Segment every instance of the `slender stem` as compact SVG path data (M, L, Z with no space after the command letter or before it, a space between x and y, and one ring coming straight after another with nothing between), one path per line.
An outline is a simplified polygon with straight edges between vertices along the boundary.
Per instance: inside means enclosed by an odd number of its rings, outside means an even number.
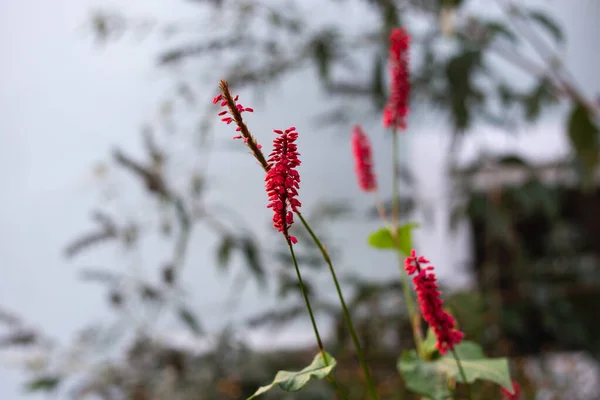
M412 329L416 347L418 353L423 357L422 342L423 342L422 335L418 327L419 325L418 320L419 316L416 311L416 307L411 294L408 275L404 269L403 256L401 252L398 234L399 220L399 202L400 198L399 191L399 161L398 138L398 132L395 128L392 133L393 141L393 186L392 209L392 223L391 232L396 248L401 278L402 289L406 305L408 310L410 322Z
M293 246L288 236L286 239L294 265L302 295L304 299L310 318L321 356L325 365L328 366L328 361L325 352L324 347L316 322L314 315L302 277L293 248ZM347 396L335 379L331 373L328 377L328 379L341 394L347 400Z
M455 350L456 349L451 349L451 351L456 362L459 370L459 372L467 388L467 394L468 400L472 400L472 396L470 386L468 383L465 371L464 370L461 362Z
M320 352L323 353L324 347L316 323L314 315L306 290L297 261L294 250L293 251L293 246L289 238L286 239L291 255L295 269L297 275L298 281L305 304L309 314L313 329L317 342ZM327 363L325 356L324 358L325 365Z
M325 248L322 243L318 238L300 212L296 210L296 213L309 233L315 243L321 252L328 266L333 279L342 309L344 318L354 344L360 364L364 373L370 395L373 400L377 400L378 398L372 378L365 360L364 355L355 330L345 301L342 292L338 279L330 258Z

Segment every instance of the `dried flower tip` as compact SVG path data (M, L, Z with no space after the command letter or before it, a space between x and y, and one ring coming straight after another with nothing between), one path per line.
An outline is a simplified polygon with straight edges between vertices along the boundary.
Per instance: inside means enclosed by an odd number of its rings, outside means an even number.
M456 323L453 317L443 309L443 302L435 274L433 273L434 267L430 265L424 266L430 262L422 256L417 256L415 250L412 250L410 256L405 259L405 270L410 275L417 274L413 279L418 302L424 319L429 325L435 333L437 340L436 346L441 354L445 354L448 350L452 350L454 346L462 341L464 334L456 329Z
M355 171L358 179L359 187L366 192L370 192L377 189L376 177L373 170L373 166L371 145L368 136L365 134L360 125L357 125L353 128L351 140L351 145L355 163Z
M277 135L273 142L273 150L269 156L268 163L269 168L265 178L266 184L266 189L269 199L267 207L272 209L274 213L273 220L273 226L294 244L297 243L297 239L288 233L289 227L294 223L293 212L297 211L301 204L297 199L300 179L299 173L296 169L301 163L298 157L297 146L295 142L299 136L294 127L283 130L273 130Z
M390 95L383 116L383 123L386 128L389 127L396 129L406 129L406 119L409 109L410 82L409 77L409 57L410 37L404 29L400 28L396 28L392 30L389 39L389 66L391 78Z
M221 79L220 84L221 93L213 98L213 104L216 104L220 102L220 107L226 107L226 109L219 112L218 116L222 117L221 121L229 125L233 122L237 124L236 131L242 134L233 138L238 139L244 138L244 141L248 146L255 157L266 172L268 169L268 164L264 156L260 150L262 146L260 146L250 132L243 120L242 113L247 112L254 112L253 108L245 107L237 102L239 98L239 94L233 97L230 92L227 82Z

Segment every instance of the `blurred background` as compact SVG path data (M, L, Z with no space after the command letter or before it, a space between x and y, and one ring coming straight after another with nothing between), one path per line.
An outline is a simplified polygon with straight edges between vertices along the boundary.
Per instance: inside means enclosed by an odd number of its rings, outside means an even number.
M380 226L372 196L360 192L354 176L349 140L352 126L360 123L372 138L382 199L389 202L392 184L391 136L381 126L381 112L387 97L387 37L391 28L402 25L412 34L411 63L412 90L409 129L401 137L402 219L419 223L414 246L435 264L448 304L469 339L481 342L489 356L510 356L512 374L523 386L523 399L600 399L600 322L600 193L598 186L600 83L598 76L600 3L596 0L549 0L512 2L507 0L101 0L15 1L0 2L0 174L3 191L0 209L0 264L4 272L0 285L0 399L242 399L270 381L276 370L303 367L315 352L315 343L283 239L272 229L261 169L240 142L232 141L233 129L220 123L211 100L218 92L218 79L226 78L242 103L255 109L245 120L260 143L269 144L273 129L298 128L304 213L332 253L380 391L384 399L412 399L396 369L397 356L412 344L394 255L369 248L365 237ZM360 373L325 266L306 233L296 228L299 258L329 351L338 359L337 376L354 399L364 398ZM330 386L318 382L296 395L273 391L266 399L334 399ZM496 386L476 384L476 399L500 399Z

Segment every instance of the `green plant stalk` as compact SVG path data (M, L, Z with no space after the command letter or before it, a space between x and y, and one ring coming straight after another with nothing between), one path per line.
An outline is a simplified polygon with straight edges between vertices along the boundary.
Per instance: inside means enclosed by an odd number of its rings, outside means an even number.
M392 223L391 234L396 246L401 279L402 288L406 305L408 310L410 322L412 329L416 347L418 354L422 357L424 356L422 348L423 339L421 333L418 328L417 319L419 317L416 311L415 303L412 298L408 279L408 275L404 269L403 255L400 250L400 246L398 234L399 220L399 202L400 198L399 191L399 161L398 138L398 131L395 127L392 132L393 144L393 178L392 217Z
M321 356L322 356L324 363L327 367L328 363L325 353L324 347L316 322L314 315L303 281L292 244L288 236L286 239L294 265L302 295L304 299L310 318ZM335 379L331 373L328 378L328 379L340 393L343 397L347 399L347 396Z
M371 376L361 347L348 310L336 273L331 260L325 248L303 216L298 210L296 213L309 233L315 243L321 252L330 270L342 308L344 318L358 356L359 362L361 366L367 382L368 390L372 399L377 400L378 398L375 388L375 385Z
M467 388L467 394L468 400L472 400L472 397L470 385L468 383L465 371L464 370L461 362L455 350L456 349L451 349L451 351L456 362L461 376L464 381Z

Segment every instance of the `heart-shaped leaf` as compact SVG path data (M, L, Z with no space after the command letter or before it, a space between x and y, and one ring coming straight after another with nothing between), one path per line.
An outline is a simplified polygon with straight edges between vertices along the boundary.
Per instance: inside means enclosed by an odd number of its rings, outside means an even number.
M466 376L466 382L462 377L456 361L452 355L447 355L436 361L435 362L439 371L443 371L446 375L453 378L457 381L463 383L471 383L478 379L486 380L496 383L511 392L513 391L513 387L507 359L503 358L486 359L484 353L480 346L476 343L468 341L464 341L455 347L456 353L461 363Z
M369 235L368 242L370 246L380 249L396 249L392 235L388 228L382 228ZM413 223L408 223L398 227L399 250L406 255L410 254L412 247L412 230L420 226L419 224Z
M268 385L260 387L252 396L246 400L250 400L268 391L274 387L278 386L285 391L290 392L294 392L299 390L305 386L310 380L311 378L322 379L328 376L332 371L336 365L336 361L332 356L325 352L324 351L324 356L317 354L314 358L311 364L300 371L278 371L272 383Z
M464 341L455 347L455 351L460 361L466 376L466 382L462 376L453 355L447 355L432 361L421 360L415 351L405 352L398 363L398 368L405 380L408 388L414 392L428 397L433 400L446 399L449 395L446 379L452 378L461 383L472 383L478 379L490 381L498 384L510 392L514 391L510 375L508 361L504 358L492 359L486 358L482 349L476 342ZM423 349L429 351L432 356L435 352L435 336L432 332L428 332L428 336L423 344L428 346Z
M427 397L432 400L445 400L452 397L448 388L446 376L442 372L438 370L436 363L431 362L427 362L419 358L415 350L411 350L404 352L397 366L403 377L407 388L416 393Z

